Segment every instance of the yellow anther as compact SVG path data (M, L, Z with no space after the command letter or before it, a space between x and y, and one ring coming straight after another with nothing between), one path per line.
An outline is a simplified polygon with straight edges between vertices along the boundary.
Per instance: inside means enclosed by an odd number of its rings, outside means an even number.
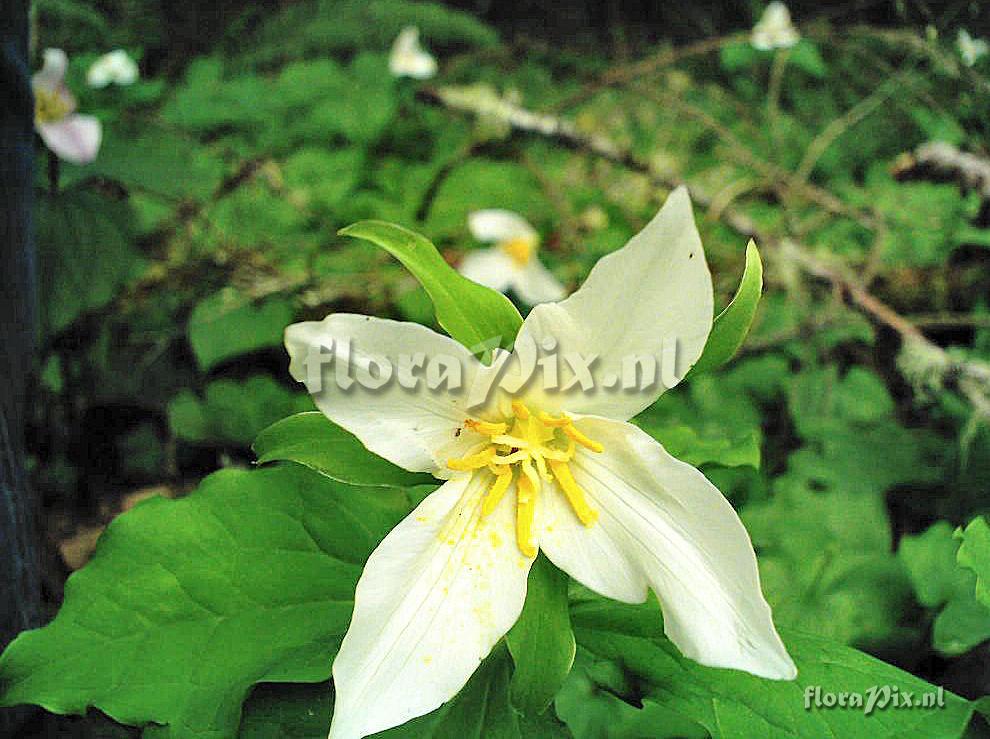
M584 491L575 481L567 463L550 461L550 465L554 475L559 483L576 515L585 526L590 526L598 519L598 513L588 505Z
M482 515L488 515L493 512L501 500L512 481L513 475L510 467L509 469L498 474L495 482L489 490L482 504Z
M534 238L520 237L502 242L500 245L501 249L518 265L522 267L527 265L532 257L537 245Z
M500 434L492 438L492 442L496 444L500 444L519 449L530 447L529 443L525 440L512 435Z
M572 425L562 426L562 431L571 439L578 444L594 452L599 453L604 450L604 446L600 443L591 439L583 434Z
M508 427L506 423L481 421L472 419L466 419L464 423L465 427L483 435L492 436L504 434Z
M523 421L529 420L530 412L524 403L519 400L513 400L511 405L514 415L519 419Z
M450 469L462 471L467 471L479 469L488 465L496 455L496 451L494 447L489 447L475 454L468 455L464 457L448 459L447 465Z
M564 413L560 418L555 418L544 412L540 412L539 419L544 425L553 428L564 428L572 424L572 420Z
M521 552L527 557L536 557L536 548L532 543L532 528L535 515L535 490L529 477L525 475L520 475L517 485L517 515L516 528L517 544Z

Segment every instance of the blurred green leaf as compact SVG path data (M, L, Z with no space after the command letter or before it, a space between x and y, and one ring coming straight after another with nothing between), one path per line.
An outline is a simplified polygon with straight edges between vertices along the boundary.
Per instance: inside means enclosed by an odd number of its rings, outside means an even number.
M525 604L519 619L506 636L506 641L514 663L514 669L510 686L510 698L513 706L527 716L540 714L549 706L570 671L575 656L575 644L570 622L568 599L568 577L541 555L530 570Z
M77 187L50 194L39 194L36 201L35 215L42 326L45 334L51 336L63 330L83 313L106 306L116 295L121 288L141 273L147 263L133 244L132 212L125 202L113 200L99 193Z
M254 441L253 448L260 464L283 460L292 461L306 466L332 479L346 483L363 486L404 487L437 483L431 476L404 470L368 451L356 437L335 424L318 411L310 411L285 418L263 430Z
M292 322L293 313L290 304L283 298L270 298L256 305L232 288L227 288L199 302L193 310L188 323L188 338L201 370L206 371L225 360L260 349L281 345L285 328Z
M510 348L522 322L519 312L504 295L473 282L462 276L446 263L433 245L424 237L400 226L379 221L362 221L339 231L341 235L365 239L383 248L395 257L421 282L433 301L438 322L455 339L474 352L480 354L497 346Z
M761 258L755 243L751 240L747 246L744 272L735 295L729 304L715 319L709 337L702 355L691 369L690 373L701 373L716 369L730 360L743 344L755 316L763 290L763 270Z
M212 382L207 386L202 400L189 390L183 391L170 402L168 408L169 423L175 436L188 442L249 446L257 434L278 420L312 406L306 395L292 392L267 375L260 375L241 381L223 379Z
M962 541L957 556L960 565L974 572L977 579L975 593L978 600L990 609L990 529L985 518L981 516L974 519L958 534Z

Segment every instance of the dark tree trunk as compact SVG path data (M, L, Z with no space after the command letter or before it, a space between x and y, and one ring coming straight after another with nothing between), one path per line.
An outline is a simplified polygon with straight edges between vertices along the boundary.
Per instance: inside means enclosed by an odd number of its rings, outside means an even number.
M28 61L28 0L4 0L0 17L0 151L0 649L21 630L38 625L40 610L39 576L33 502L25 478L23 454L23 433L28 378L34 365L35 327L35 281L31 221L33 154L33 108ZM0 712L0 736L10 735L17 714Z

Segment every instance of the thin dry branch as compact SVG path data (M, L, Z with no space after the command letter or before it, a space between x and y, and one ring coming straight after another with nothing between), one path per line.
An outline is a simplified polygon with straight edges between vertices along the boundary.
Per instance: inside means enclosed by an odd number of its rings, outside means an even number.
M894 174L899 178L921 177L942 181L956 182L964 190L978 192L984 204L990 203L990 160L971 153L963 152L951 144L945 142L933 141L921 145L913 152L902 154L895 165Z
M851 305L876 323L895 331L902 339L901 368L915 385L933 388L952 387L958 389L981 415L990 418L990 366L976 361L956 358L930 340L913 324L871 293L858 279L837 266L825 262L796 240L762 231L745 213L726 205L719 210L719 219L745 238L753 238L762 248L771 250L810 277L828 284ZM567 120L550 115L535 113L511 102L495 98L492 94L467 93L459 89L422 89L423 98L451 109L482 116L498 116L511 130L553 139L570 148L597 156L649 177L659 186L668 189L686 185L695 204L707 210L713 207L713 198L699 188L674 177L656 172L649 164L603 135L583 133Z

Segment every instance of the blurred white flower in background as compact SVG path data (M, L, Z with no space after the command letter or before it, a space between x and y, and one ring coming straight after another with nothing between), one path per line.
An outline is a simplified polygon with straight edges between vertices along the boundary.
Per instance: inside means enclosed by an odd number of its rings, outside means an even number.
M433 77L437 71L437 61L419 42L419 28L410 26L403 29L397 37L392 47L389 59L389 68L392 75L396 77L409 77L417 79L427 79Z
M468 217L468 225L472 235L479 241L496 244L493 248L474 251L465 256L459 269L460 273L478 283L502 292L513 290L521 300L531 305L562 299L566 293L565 288L536 258L539 241L539 236L535 229L519 214L504 209L488 209L471 213Z
M764 51L794 46L800 39L800 34L792 23L790 13L786 5L777 1L769 3L762 16L752 31L752 45L756 48Z
M86 164L95 159L100 147L102 136L102 126L95 116L76 114L76 101L64 82L68 64L67 56L63 50L50 48L43 52L43 68L33 76L32 82L35 98L35 128L48 148L60 158L76 164Z
M962 60L967 66L972 67L979 58L987 54L990 50L990 46L986 40L981 38L973 38L966 29L959 29L957 37L957 46Z
M123 50L114 50L98 58L90 67L87 73L87 84L93 88L104 88L111 84L124 85L130 85L137 81L139 74L137 63Z

